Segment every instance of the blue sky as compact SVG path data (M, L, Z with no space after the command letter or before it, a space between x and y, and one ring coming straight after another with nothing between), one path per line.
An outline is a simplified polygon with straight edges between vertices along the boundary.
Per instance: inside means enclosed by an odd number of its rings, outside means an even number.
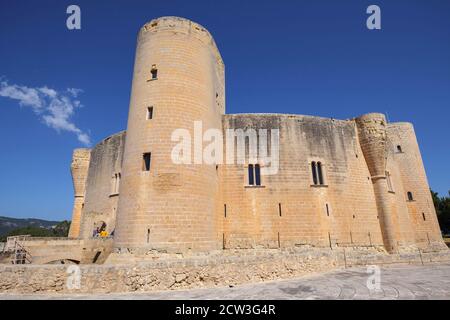
M1 0L0 5L0 79L9 88L33 93L56 108L41 109L36 101L20 105L18 100L0 97L0 133L2 140L0 151L0 215L54 219L70 219L73 200L73 193L69 167L73 148L82 147L87 137L94 143L126 127L136 36L141 25L156 17L170 15L186 17L203 25L213 34L226 65L227 113L262 112L296 113L345 119L369 112L387 112L390 121L409 121L414 123L431 187L442 195L447 194L450 187L449 119L450 115L450 1L426 0L366 1L362 0L270 1L197 1L159 0L145 1L105 0L45 1ZM70 32L66 27L66 7L74 3L81 7L83 29ZM382 13L382 30L370 31L366 28L366 8L372 4L380 5ZM66 90L75 88L81 91Z

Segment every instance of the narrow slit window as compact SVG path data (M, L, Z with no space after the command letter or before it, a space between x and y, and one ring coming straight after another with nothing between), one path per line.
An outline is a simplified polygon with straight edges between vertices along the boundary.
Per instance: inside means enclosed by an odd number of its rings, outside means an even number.
M329 215L329 206L330 205L326 204L326 211L328 217Z
M261 165L257 164L255 166L255 184L258 186L262 185L261 184L260 170L260 166Z
M143 156L143 171L150 171L151 157L151 153L144 153Z
M248 167L248 184L250 185L254 185L254 166L250 164Z
M317 182L316 167L316 162L312 162L311 165L312 174L313 180L314 185L317 185L318 180Z
M227 215L227 206L228 205L224 204L224 216L226 219Z
M426 221L425 213L423 211L422 213L423 221Z
M279 213L280 218L282 215L282 210L281 203L279 203L278 205Z
M151 120L153 117L153 106L149 107L147 109L147 120Z

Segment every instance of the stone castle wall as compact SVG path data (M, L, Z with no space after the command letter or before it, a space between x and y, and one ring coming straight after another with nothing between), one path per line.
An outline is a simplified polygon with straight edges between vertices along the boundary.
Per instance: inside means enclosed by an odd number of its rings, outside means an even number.
M86 181L86 195L84 200L83 215L80 231L80 238L87 239L92 236L94 228L101 225L103 221L106 225L106 231L110 234L114 231L115 227L119 190L120 186L123 151L126 138L126 133L123 131L105 139L94 147L90 153L90 161L88 175Z
M82 152L83 165L73 169L76 192L74 211L74 230L79 223L82 237L88 240L97 221L106 221L110 233L115 229L114 241L115 253L160 251L177 253L242 248L283 248L310 245L321 247L346 246L384 246L391 254L412 246L444 248L413 126L405 123L387 123L383 114L373 113L348 120L338 120L307 116L275 114L225 114L224 65L211 35L199 25L183 18L166 17L150 21L141 29L138 39L127 132L115 135L97 145L89 154ZM198 163L195 157L195 143L191 144L191 163L175 164L172 158L173 147L178 144L176 130L185 130L196 140L195 133L202 135L209 128L220 129L225 137L227 129L280 129L280 167L276 174L263 176L261 186L250 186L248 182L248 158L244 164L212 164ZM311 162L322 163L324 183L318 185L313 183ZM111 194L111 178L121 173L120 192ZM150 171L143 170L144 153L151 153ZM152 119L148 118L148 107L153 108ZM194 123L200 121L203 128L195 128ZM74 163L80 163L78 153L74 157ZM413 193L413 200L408 200L407 192ZM263 169L268 164L259 163ZM151 74L157 69L157 77Z

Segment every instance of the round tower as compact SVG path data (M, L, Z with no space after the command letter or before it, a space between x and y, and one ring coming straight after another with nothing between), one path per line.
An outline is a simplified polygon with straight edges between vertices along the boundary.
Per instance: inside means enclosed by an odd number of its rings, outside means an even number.
M194 141L202 143L203 132L210 128L221 129L221 117L224 112L224 63L210 33L197 23L179 17L163 17L151 21L143 26L138 35L127 130L127 136L124 152L115 236L116 252L130 251L143 252L154 250L169 252L201 251L219 248L215 216L215 211L219 184L215 165L198 162L198 143L194 149ZM181 164L174 163L172 156L173 149L181 140L172 141L172 136L178 128L190 133L186 137L193 140L184 140L185 146L191 149L191 154L185 149L184 159L191 158ZM194 121L197 129L194 135Z
M71 168L72 177L74 189L74 203L72 215L72 220L69 231L68 238L78 238L80 235L80 229L82 217L82 212L85 199L86 181L88 174L89 167L90 163L90 149L82 148L74 150L72 159Z
M388 252L394 252L398 250L398 245L390 202L386 177L387 141L387 137L386 128L387 124L385 116L379 113L371 113L359 117L355 119L357 124L359 140L372 180L377 207L380 224L384 244Z

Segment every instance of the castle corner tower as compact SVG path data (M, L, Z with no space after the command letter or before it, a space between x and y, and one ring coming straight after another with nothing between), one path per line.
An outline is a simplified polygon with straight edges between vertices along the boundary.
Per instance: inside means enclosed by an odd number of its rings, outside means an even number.
M224 66L219 52L212 37L207 30L198 24L183 18L173 17L162 17L151 21L142 27L138 36L128 120L127 135L124 152L114 245L116 252L130 251L145 252L152 250L166 252L205 251L219 248L216 226L215 210L219 186L216 165L198 164L194 163L194 147L191 143L191 163L175 164L171 157L172 149L180 142L172 141L173 132L178 129L187 130L194 141L194 122L201 121L202 133L210 128L221 129L221 118L225 111L224 74Z

